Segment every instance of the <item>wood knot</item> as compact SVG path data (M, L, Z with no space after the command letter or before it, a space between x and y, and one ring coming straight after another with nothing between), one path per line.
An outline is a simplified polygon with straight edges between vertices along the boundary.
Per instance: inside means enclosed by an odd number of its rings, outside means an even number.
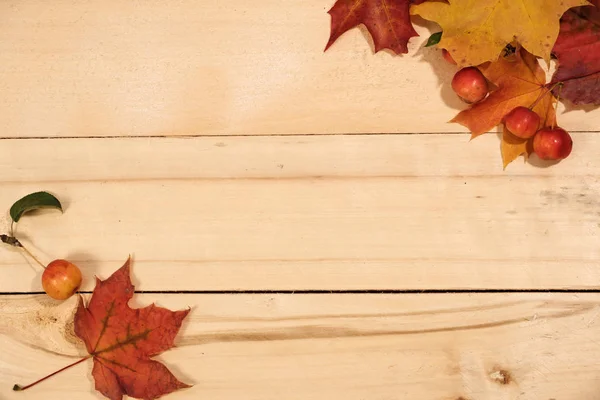
M34 320L36 324L40 327L44 327L53 325L57 323L58 322L58 318L53 315L49 315L48 316L46 312L37 312L34 316Z
M82 343L80 338L75 334L74 324L74 320L69 320L65 323L64 327L63 336L66 341L76 346L77 347L81 347Z
M513 379L509 371L502 369L496 369L492 372L491 372L489 376L492 381L501 385L506 385L510 384L513 380Z

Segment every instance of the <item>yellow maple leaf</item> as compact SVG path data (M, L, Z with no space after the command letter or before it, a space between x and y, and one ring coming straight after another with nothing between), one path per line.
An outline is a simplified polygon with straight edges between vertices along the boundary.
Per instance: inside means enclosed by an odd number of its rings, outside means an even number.
M447 49L459 66L478 65L488 61L496 60L506 45L516 40L529 52L549 62L551 50L557 38L559 30L559 19L565 11L572 7L590 5L587 0L449 0L449 3L439 2L428 2L411 6L411 14L420 16L425 19L435 21L442 27L443 33L438 47Z

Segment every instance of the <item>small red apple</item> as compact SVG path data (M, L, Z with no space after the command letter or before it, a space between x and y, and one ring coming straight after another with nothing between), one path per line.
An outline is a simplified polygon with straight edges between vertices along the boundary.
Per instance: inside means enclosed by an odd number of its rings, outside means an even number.
M504 119L505 125L508 130L516 136L525 139L532 137L538 130L540 123L540 118L538 114L528 108L523 106L520 106L515 108L506 115Z
M457 72L454 76L451 85L456 94L464 101L469 104L476 103L484 99L488 92L488 87L487 80L477 67L465 67Z
M552 128L548 127L539 130L535 135L533 141L533 150L540 159L545 160L560 160L569 156L572 150L573 142L571 137L567 131L559 127Z
M64 300L72 296L80 287L82 280L82 276L78 267L70 262L62 259L57 259L48 264L42 275L42 285L45 291L51 298L59 300Z

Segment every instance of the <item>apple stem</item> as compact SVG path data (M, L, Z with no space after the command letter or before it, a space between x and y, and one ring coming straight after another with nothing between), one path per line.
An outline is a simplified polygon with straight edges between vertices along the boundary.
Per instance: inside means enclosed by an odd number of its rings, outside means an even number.
M563 83L562 82L558 82L555 86L559 84L560 83L560 88L559 86L558 92L556 98L556 104L554 109L555 115L556 116L558 109L558 105L560 100L560 96L563 85ZM556 128L555 127L555 119L552 123L552 129Z
M52 373L30 384L25 386L21 386L17 384L16 383L13 387L13 391L22 391L32 387L57 374L78 364L92 357L89 355L85 357Z
M34 260L44 269L47 267L32 253L25 247L21 244L21 246L20 247Z
M0 234L0 241L9 245L20 248L24 251L35 261L43 268L45 269L46 267L40 260L21 243L16 237L11 234L10 236L5 234Z
M562 82L558 82L553 85L553 86L548 89L548 88L540 94L534 102L529 107L530 110L534 110L533 109L543 98L546 95L554 90L555 87L559 85L562 85Z

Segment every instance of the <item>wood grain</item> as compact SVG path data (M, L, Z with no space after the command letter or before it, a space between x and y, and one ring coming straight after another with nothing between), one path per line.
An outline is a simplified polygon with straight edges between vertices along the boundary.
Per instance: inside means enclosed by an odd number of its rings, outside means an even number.
M71 0L8 0L0 3L0 78L1 136L14 137L274 134L366 133L381 132L465 132L460 125L447 123L464 105L453 95L449 84L456 69L443 61L437 49L423 47L424 40L439 27L416 26L420 36L410 42L408 55L394 56L384 51L374 55L366 31L357 29L343 35L328 52L323 52L329 33L330 17L326 12L334 1L313 0L249 2L245 0L214 1L175 0L171 1ZM600 113L578 110L559 116L560 125L571 131L598 130Z
M8 0L0 3L0 210L31 191L50 190L63 201L65 214L47 210L21 219L16 234L44 262L63 257L77 262L85 277L84 290L91 290L94 275L105 278L133 254L133 280L138 290L173 292L137 295L131 305L141 306L154 302L172 309L193 308L174 349L158 357L194 388L170 395L169 399L315 400L320 399L375 400L600 400L600 293L262 294L200 294L204 291L287 291L553 289L600 289L600 165L599 110L559 110L559 124L575 134L573 156L557 165L515 162L502 171L497 135L485 135L470 143L464 127L446 122L463 107L448 85L455 70L423 42L436 27L418 23L420 37L409 42L410 55L373 54L368 36L360 28L344 34L326 54L322 51L329 33L329 5L321 1L228 1ZM43 296L17 294L41 291L40 268L16 249L1 247L0 252L0 400L57 399L99 399L91 381L91 366L84 363L27 392L11 392L13 383L26 384L75 360L85 351L71 330L75 298L58 304ZM0 214L0 232L9 230L8 213Z
M183 379L194 384L194 388L171 395L171 399L209 398L214 399L379 399L488 400L505 399L535 400L552 398L564 400L596 399L600 390L599 295L555 294L326 295L137 295L133 305L140 306L153 302L174 309L193 307L175 348L159 357ZM5 296L0 298L3 308L0 325L5 327L0 338L0 398L5 399L61 399L66 396L79 399L98 398L89 379L91 366L84 364L56 376L53 380L21 393L10 392L13 382L26 383L73 361L73 356L81 351L69 337L45 350L34 347L16 327L19 321L29 321L26 326L36 330L35 316L39 322L39 333L60 331L71 312L67 307L58 312L42 297Z
M16 232L44 262L66 257L81 265L87 282L83 288L91 291L94 274L105 277L121 265L130 253L135 257L134 272L140 290L262 290L449 289L598 288L600 280L600 215L598 166L589 162L599 153L600 141L596 135L580 134L573 158L551 168L538 168L517 162L503 173L496 153L497 139L492 134L467 144L467 135L408 135L303 137L254 137L171 139L5 140L0 150L0 204L7 210L17 198L39 189L50 190L65 202L66 214L50 211L22 219ZM40 270L18 251L4 246L0 252L0 292L41 291Z

